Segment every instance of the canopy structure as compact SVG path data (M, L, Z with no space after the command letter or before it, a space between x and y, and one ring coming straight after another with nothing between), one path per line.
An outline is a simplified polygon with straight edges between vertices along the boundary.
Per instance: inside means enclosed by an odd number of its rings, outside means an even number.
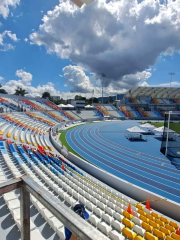
M153 131L161 133L166 132L173 133L176 132L172 130L165 127L164 129L164 126L161 127L153 129Z
M155 128L155 126L148 123L146 123L141 125L140 126L140 127L145 128Z
M65 107L67 106L63 104L59 104L58 107L62 107L60 108Z
M90 105L86 105L85 108L92 108L94 107Z
M127 130L128 132L135 133L142 133L146 132L146 131L136 126L135 127L129 128Z
M96 0L71 0L74 4L80 8L81 8L83 4L89 5L90 4Z
M74 108L74 106L70 104L64 105L68 108Z

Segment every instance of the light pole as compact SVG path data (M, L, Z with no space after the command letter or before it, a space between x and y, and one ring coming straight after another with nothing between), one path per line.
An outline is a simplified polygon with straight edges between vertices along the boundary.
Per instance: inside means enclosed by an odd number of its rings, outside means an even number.
M92 91L92 107L93 105L93 101L94 89Z
M101 74L102 80L101 78L102 84L102 105L103 103L103 78L107 77L105 76L107 75L103 73Z
M169 74L170 76L170 86L171 88L171 84L172 76L176 74L174 72L170 72Z
M167 150L168 144L169 130L170 116L170 115L172 112L173 111L169 111L168 118L168 126L166 138L166 143L165 156L167 156ZM164 127L164 131L166 131L165 125Z

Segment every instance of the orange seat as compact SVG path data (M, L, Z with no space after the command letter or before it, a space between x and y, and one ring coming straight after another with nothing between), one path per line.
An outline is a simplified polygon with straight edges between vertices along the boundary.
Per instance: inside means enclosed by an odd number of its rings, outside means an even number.
M147 213L142 210L139 209L137 212L141 215L146 216Z
M135 238L137 234L128 228L126 227L127 228L123 228L122 233L128 238L132 240L135 239Z
M135 225L135 223L126 218L123 218L122 223L126 226L130 228L130 229L134 227L133 226Z
M155 219L156 218L149 214L146 214L146 217L151 220L154 221Z
M178 240L180 240L180 235L177 234L173 232L171 235L172 238Z
M146 232L144 236L146 240L158 240L158 238L152 234L148 232Z
M161 221L167 224L168 222L169 224L169 220L166 218L162 216L160 218Z
M151 215L156 218L160 218L160 215L154 212L152 212Z
M166 224L165 227L167 229L171 231L171 232L175 232L175 228L174 227L169 225L170 224Z
M166 234L164 235L170 235L171 233L171 231L162 226L161 225L160 230L162 232Z
M135 240L144 240L144 238L138 235L138 236L135 237Z
M167 240L174 240L172 237L168 236L164 239Z
M148 223L149 221L149 219L142 215L140 215L139 218L141 220L144 222Z
M133 216L133 215L127 212L128 211L123 211L123 215L126 219L127 218L131 220Z
M154 221L150 220L149 222L149 226L150 224L153 228L157 228L158 229L159 228L159 224L155 223Z
M164 226L165 224L165 223L158 219L155 219L155 222L161 226Z
M179 226L176 222L170 221L169 225L173 226L176 230L177 228L178 230Z
M146 231L151 232L152 232L153 229L154 228L147 223L145 222L142 223L142 229L143 227Z
M166 234L162 232L157 229L154 229L153 232L154 235L161 239L164 239L165 235Z
M141 210L143 210L145 208L141 205L137 204L136 207L137 208Z

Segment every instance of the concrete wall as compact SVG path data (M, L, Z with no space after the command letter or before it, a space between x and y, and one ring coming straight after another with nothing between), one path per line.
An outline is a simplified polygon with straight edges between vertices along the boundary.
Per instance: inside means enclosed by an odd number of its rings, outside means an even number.
M106 184L132 198L138 201L144 201L148 199L159 199L164 198L159 195L155 194L151 192L141 188L115 176L103 170L92 165L70 152L69 152L67 158L74 164L83 170ZM170 200L165 200L167 201L160 201L152 202L150 203L152 208L157 211L170 217L176 220L176 221L180 221L180 204L177 203Z

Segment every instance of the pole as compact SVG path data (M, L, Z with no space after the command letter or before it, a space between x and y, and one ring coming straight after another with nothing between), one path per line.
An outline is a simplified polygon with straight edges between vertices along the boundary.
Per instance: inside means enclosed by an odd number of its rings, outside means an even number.
M168 143L169 131L170 115L171 111L169 111L168 122L168 126L166 139L166 143L165 156L167 156L167 147ZM165 128L164 131L166 130Z
M172 76L176 74L173 72L171 72L169 73L170 77L170 88L171 86Z
M102 105L103 103L103 78L107 77L106 76L106 74L102 73L101 75L102 79L101 77L102 83Z

